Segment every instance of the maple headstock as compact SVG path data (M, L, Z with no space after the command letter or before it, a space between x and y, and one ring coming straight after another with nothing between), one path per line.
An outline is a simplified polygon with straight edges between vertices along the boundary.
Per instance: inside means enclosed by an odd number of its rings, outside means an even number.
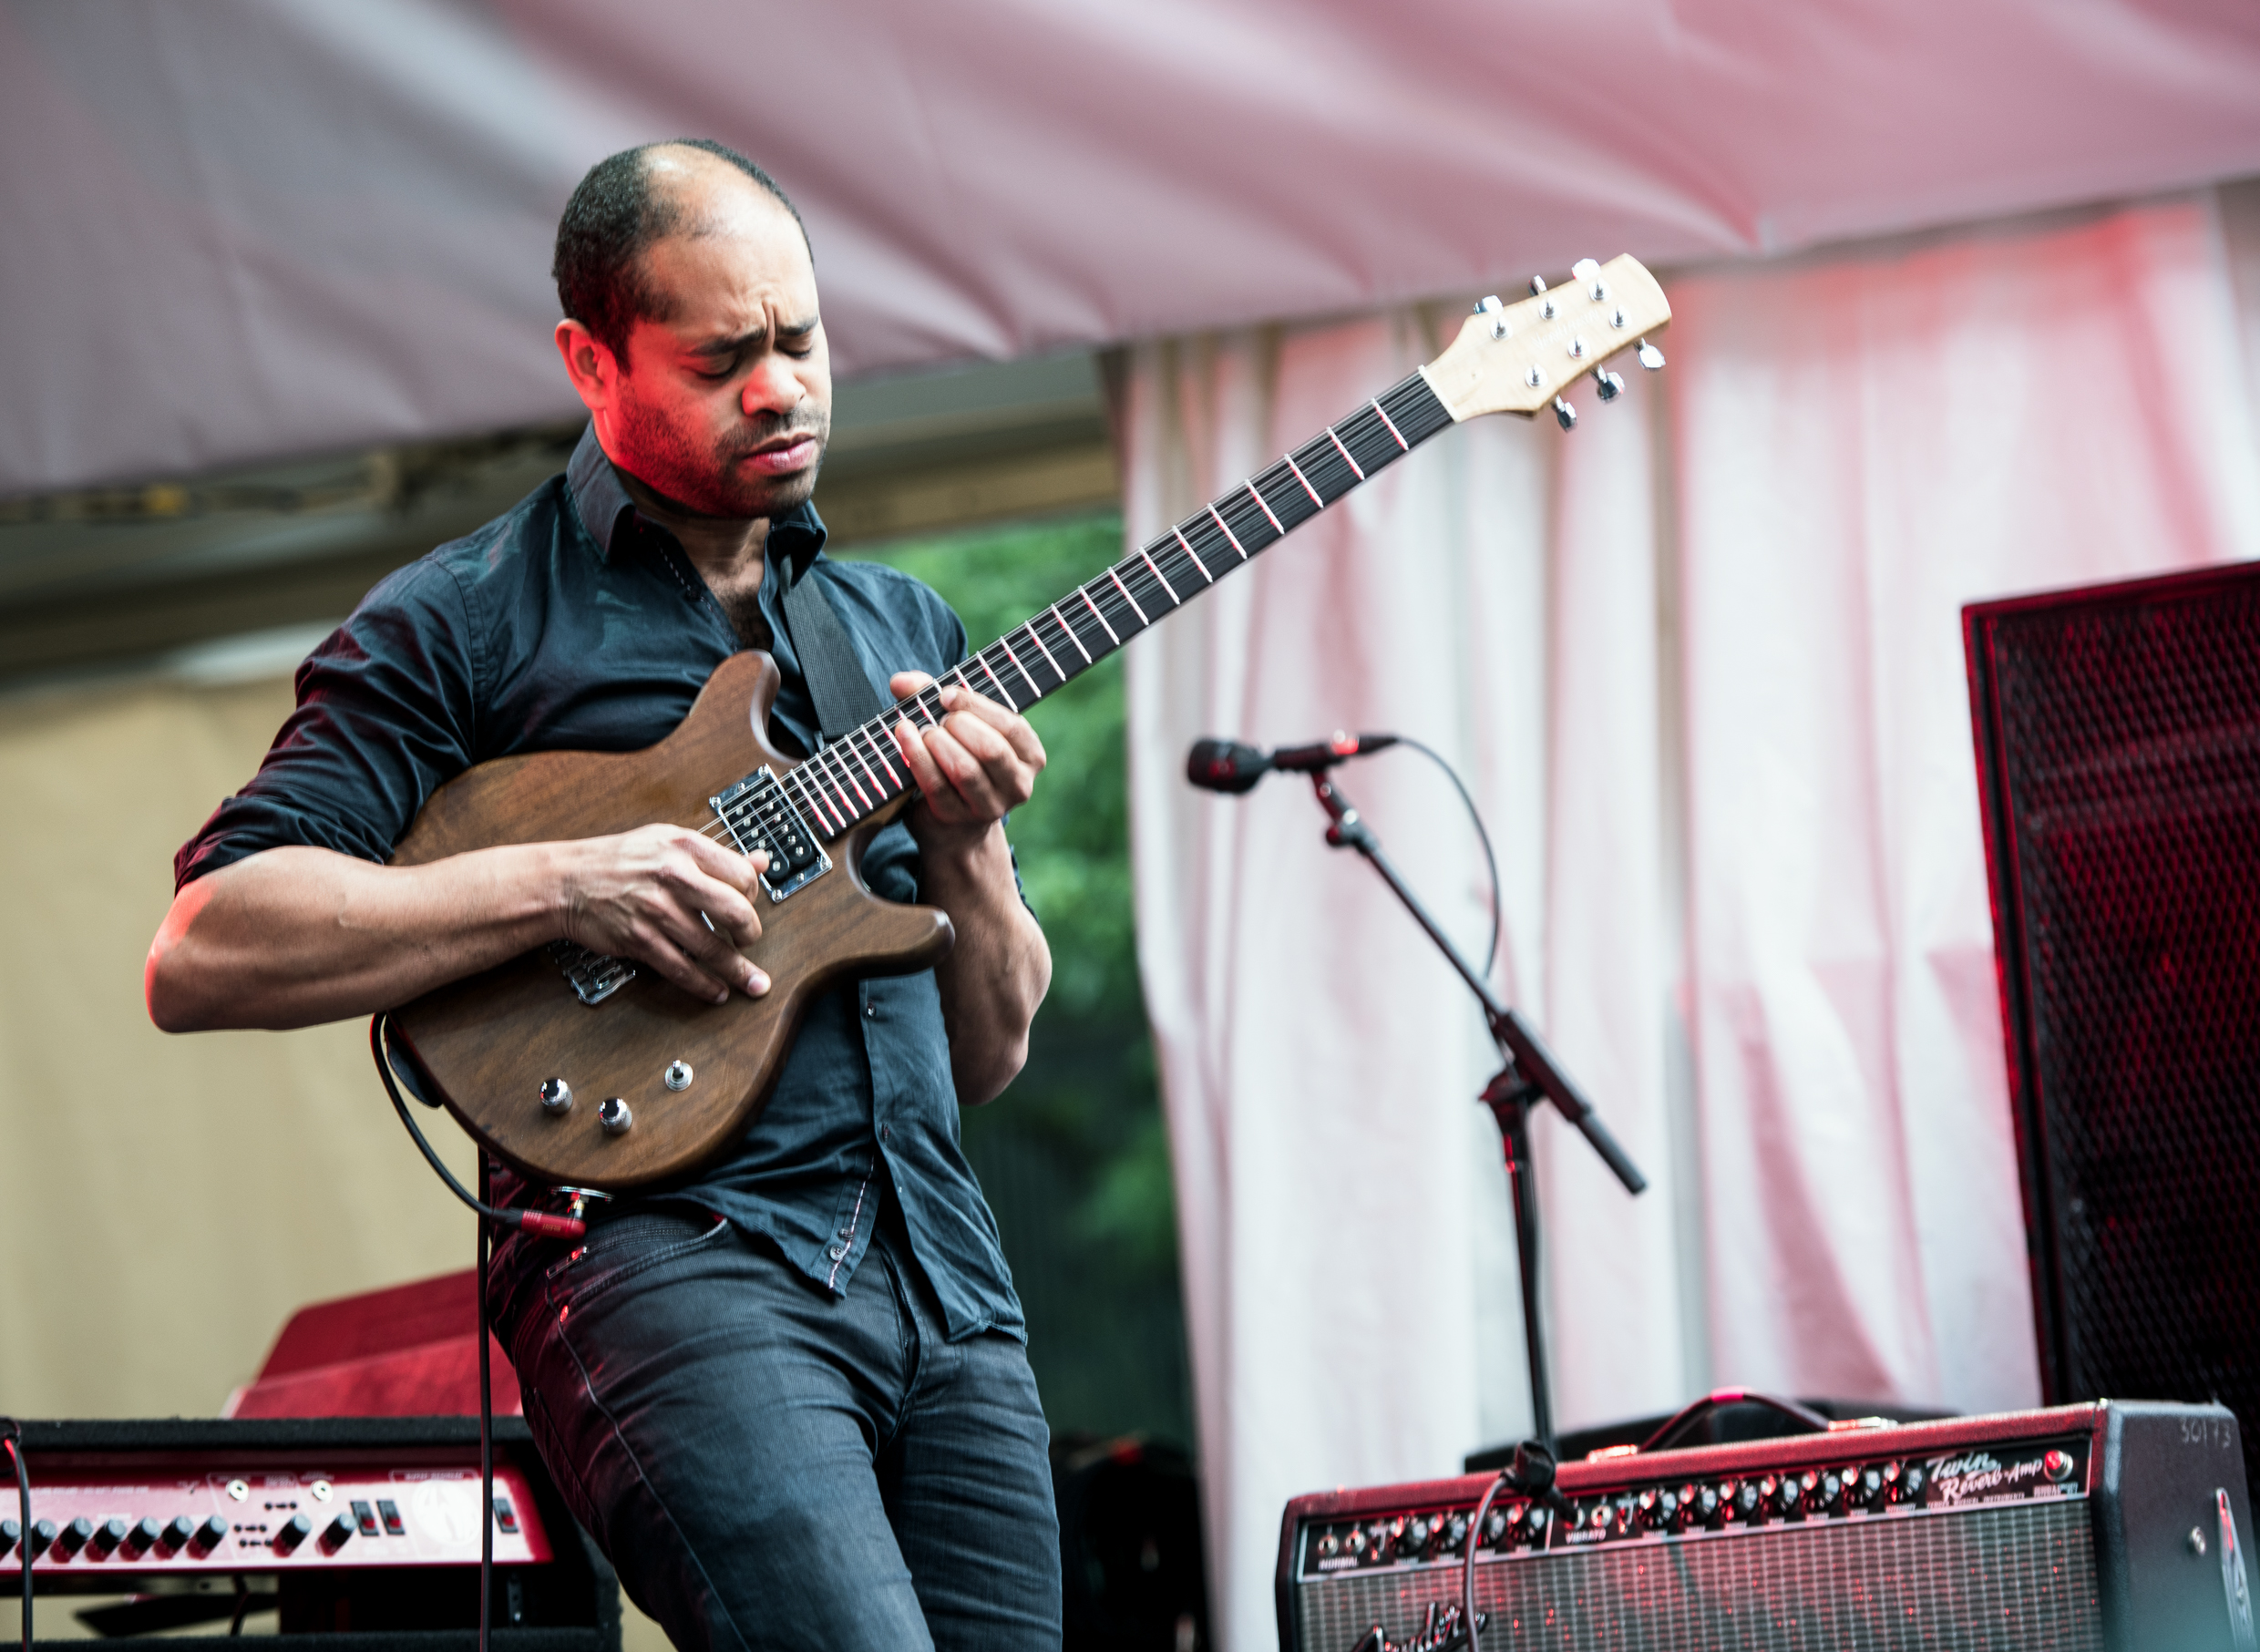
M1668 325L1671 312L1661 289L1638 260L1624 254L1601 266L1586 261L1577 266L1571 282L1510 304L1486 298L1443 354L1422 371L1456 422L1495 411L1531 416L1551 405L1566 428L1576 416L1558 396L1580 377L1593 375L1620 351L1639 347L1642 366L1661 367L1663 357L1643 336ZM1610 373L1597 384L1603 400L1613 399L1622 382Z

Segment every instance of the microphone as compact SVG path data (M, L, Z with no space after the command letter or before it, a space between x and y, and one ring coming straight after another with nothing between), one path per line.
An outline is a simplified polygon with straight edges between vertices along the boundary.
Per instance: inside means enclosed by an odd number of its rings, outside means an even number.
M1354 734L1338 731L1324 743L1278 748L1269 754L1239 742L1210 738L1197 741L1189 750L1186 777L1197 787L1230 795L1245 794L1269 772L1320 773L1346 759L1372 753L1399 743L1392 734Z

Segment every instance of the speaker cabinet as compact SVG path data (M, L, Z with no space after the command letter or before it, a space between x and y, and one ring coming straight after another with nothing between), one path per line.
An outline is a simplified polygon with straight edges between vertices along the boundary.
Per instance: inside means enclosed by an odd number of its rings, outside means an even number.
M2224 1402L2239 1417L2248 1475L2260 1451L2260 565L2246 565L1967 607L1965 622L1991 899L2044 1392L2051 1404L2105 1397Z

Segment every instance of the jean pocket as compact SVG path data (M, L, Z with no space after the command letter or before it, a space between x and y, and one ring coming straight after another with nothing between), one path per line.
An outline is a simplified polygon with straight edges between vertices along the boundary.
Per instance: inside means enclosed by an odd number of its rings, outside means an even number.
M727 1219L705 1215L663 1210L632 1213L604 1221L591 1232L586 1243L550 1271L546 1294L551 1308L567 1306L580 1310L616 1286L663 1264L697 1252L717 1242L729 1229Z

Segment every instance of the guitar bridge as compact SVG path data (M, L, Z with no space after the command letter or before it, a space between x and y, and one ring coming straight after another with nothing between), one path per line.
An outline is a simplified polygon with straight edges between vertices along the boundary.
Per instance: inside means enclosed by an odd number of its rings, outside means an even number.
M637 967L624 959L596 953L568 940L551 941L546 949L552 961L556 963L584 1005L592 1006L601 1003L638 974Z
M761 877L773 903L779 902L831 869L833 865L773 771L765 766L708 801L741 853L766 850L770 864Z

